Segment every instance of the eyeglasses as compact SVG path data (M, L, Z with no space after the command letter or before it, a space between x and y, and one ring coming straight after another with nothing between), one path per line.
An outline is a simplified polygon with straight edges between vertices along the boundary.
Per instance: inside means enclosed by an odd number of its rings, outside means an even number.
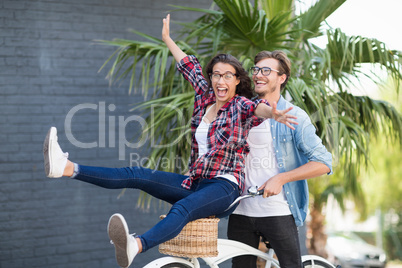
M214 73L210 73L211 80L214 82L215 82L219 81L222 76L224 80L224 81L229 82L233 80L237 75L230 72L225 72L224 74Z
M261 69L261 74L265 76L269 76L272 70L273 71L280 73L281 72L275 69L273 69L269 67L260 67L262 68L255 66L253 67L251 67L250 70L251 71L253 75L257 75Z

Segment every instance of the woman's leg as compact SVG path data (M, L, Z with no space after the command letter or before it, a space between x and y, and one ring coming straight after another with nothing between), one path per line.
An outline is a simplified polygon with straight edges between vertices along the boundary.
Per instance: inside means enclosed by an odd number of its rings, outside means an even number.
M143 252L151 248L169 240L177 236L186 224L191 221L202 218L223 213L227 208L239 195L239 191L238 186L225 179L206 179L199 183L198 187L195 192L175 203L166 217L148 231L139 237L141 240Z
M58 143L57 130L55 127L51 127L48 132L44 142L43 148L45 169L46 175L51 178L58 178L66 176L109 189L114 189L131 188L140 189L158 198L168 202L173 203L191 194L193 190L187 190L181 187L181 183L187 177L178 174L153 170L140 167L112 168L80 166L71 162L68 158L68 153L64 153Z
M116 214L110 218L108 226L108 234L115 247L116 259L121 267L128 267L139 252L143 252L166 241L175 237L189 221L213 215L217 215L223 213L227 208L239 195L240 191L236 185L224 179L217 179L207 180L200 181L194 193L183 199L175 203L165 219L164 219L144 234L135 238L129 234L128 228L123 216Z
M77 175L70 178L82 181L109 189L118 189L129 188L140 189L157 198L170 203L174 203L179 200L186 197L191 194L197 185L197 182L189 191L180 186L182 182L187 176L174 173L166 172L140 167L110 168L78 165Z

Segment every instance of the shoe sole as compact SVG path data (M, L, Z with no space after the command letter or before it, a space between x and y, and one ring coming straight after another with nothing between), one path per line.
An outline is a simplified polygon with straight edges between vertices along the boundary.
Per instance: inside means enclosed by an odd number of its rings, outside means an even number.
M117 263L121 267L127 268L129 265L127 250L127 245L128 227L122 215L120 214L113 214L109 220L108 227L108 234L110 239L113 243L115 247L115 254Z
M57 134L57 131L55 127L51 127L48 132L43 145L44 159L44 164L46 176L49 177L51 176L51 154L50 156L51 151L49 147L50 147L51 142Z

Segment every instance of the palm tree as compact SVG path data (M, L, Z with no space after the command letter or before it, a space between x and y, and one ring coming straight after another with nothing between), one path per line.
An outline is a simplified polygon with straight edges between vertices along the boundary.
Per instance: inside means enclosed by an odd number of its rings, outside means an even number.
M402 65L401 52L388 50L386 45L378 40L357 36L347 36L339 29L329 29L324 32L320 29L327 18L347 0L320 0L303 13L295 14L295 0L256 0L252 2L241 0L215 0L210 9L197 9L178 6L173 6L178 10L198 12L202 16L190 23L182 23L178 45L188 54L195 54L203 64L218 52L230 53L240 59L246 69L252 66L255 54L262 50L273 50L280 49L286 51L293 62L292 75L284 94L310 115L321 138L334 157L335 175L309 180L312 204L311 209L311 222L313 238L310 245L311 253L317 253L323 242L318 238L324 239L322 209L329 195L333 195L341 203L346 198L354 198L364 213L364 197L360 184L359 169L369 164L368 153L370 146L370 139L380 137L401 146L402 120L401 115L389 103L362 96L356 96L348 91L353 78L362 74L372 78L363 66L367 64L381 66L398 82L395 91L399 87L399 83L402 79L401 69ZM164 159L164 171L183 172L186 165L178 165L178 159L188 159L190 151L190 129L189 124L192 110L193 90L187 82L175 72L175 66L167 48L161 40L134 30L133 32L149 41L141 41L117 39L103 42L118 47L117 51L105 62L114 61L107 75L112 82L130 76L130 90L140 88L145 96L152 93L153 98L134 108L152 112L147 118L148 130L159 143L152 147L149 166L156 167L152 164ZM314 38L325 35L328 41L326 47L322 48L313 43ZM137 66L141 66L140 74L135 73Z

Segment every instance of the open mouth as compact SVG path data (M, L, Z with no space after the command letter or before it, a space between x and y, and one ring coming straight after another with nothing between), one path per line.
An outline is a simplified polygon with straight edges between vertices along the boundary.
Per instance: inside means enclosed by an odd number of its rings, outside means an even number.
M267 84L267 82L265 81L258 80L254 81L255 85L258 86L262 86Z
M217 88L217 93L218 97L225 97L228 91L228 89L226 88Z

